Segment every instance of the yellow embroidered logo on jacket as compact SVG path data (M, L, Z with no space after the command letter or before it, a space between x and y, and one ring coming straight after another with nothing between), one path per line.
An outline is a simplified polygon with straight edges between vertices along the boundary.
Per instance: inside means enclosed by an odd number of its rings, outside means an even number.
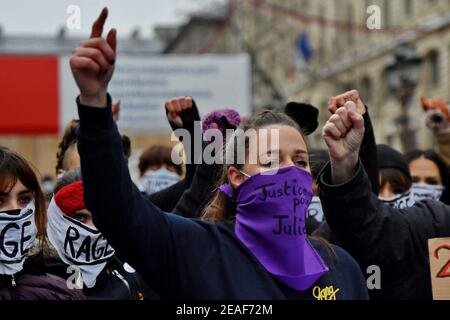
M332 285L324 288L320 288L319 286L315 286L313 289L313 296L318 300L336 300L336 295L339 291L340 290L339 288L335 289Z

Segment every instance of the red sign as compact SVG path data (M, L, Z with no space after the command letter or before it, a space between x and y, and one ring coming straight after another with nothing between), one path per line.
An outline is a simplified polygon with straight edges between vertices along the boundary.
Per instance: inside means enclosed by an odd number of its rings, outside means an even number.
M59 91L58 56L20 56L12 55L10 56L0 56L0 134L54 134L58 133L59 127Z

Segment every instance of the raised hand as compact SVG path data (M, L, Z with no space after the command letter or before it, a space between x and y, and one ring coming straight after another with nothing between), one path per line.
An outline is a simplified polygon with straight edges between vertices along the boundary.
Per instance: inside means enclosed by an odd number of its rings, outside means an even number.
M337 109L324 126L323 131L323 137L329 151L332 173L332 180L334 184L341 184L346 182L352 177L358 161L358 154L364 135L364 120L362 116L357 110L357 104L352 101L347 101L344 106Z
M366 111L366 108L359 95L359 92L356 90L351 90L339 95L330 98L328 102L328 110L333 114L340 108L344 106L346 102L350 101L354 102L356 106L356 110L359 114L364 115Z
M80 100L82 104L93 107L106 107L107 103L106 97L108 84L111 79L113 74L116 55L116 29L111 29L107 35L106 39L102 38L103 28L108 15L108 9L104 8L92 27L92 31L89 39L81 43L78 47L74 49L70 62L71 69L76 82L80 90Z
M165 106L167 117L169 121L173 127L181 128L184 125L182 119L181 114L185 111L192 109L193 105L193 101L191 97L176 97L178 98L173 98L165 102Z

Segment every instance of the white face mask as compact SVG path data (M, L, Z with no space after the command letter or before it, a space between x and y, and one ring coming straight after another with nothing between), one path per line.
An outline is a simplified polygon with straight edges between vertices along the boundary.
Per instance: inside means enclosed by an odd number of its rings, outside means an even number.
M321 204L320 198L317 196L313 196L312 200L307 210L308 217L312 217L318 221L320 223L324 221L324 215L323 210Z
M79 268L84 283L88 288L92 288L96 284L96 279L106 265L108 261L114 254L114 249L110 247L107 241L99 231L91 228L80 222L65 215L57 205L53 197L50 203L48 210L47 234L50 242L55 248L62 261L69 265L72 265Z
M441 185L433 185L421 183L413 183L412 187L411 188L411 192L416 202L421 200L432 199L432 200L439 201L445 189L445 187Z
M383 197L379 197L379 199L385 203L385 204L394 208L401 209L413 206L415 202L410 190L406 192L405 193L396 195L392 197L387 198Z
M30 202L25 209L12 210L0 212L0 274L11 275L15 274L21 271L29 249L31 248L36 237L37 231L35 220L35 207L34 202Z
M394 197L388 198L379 197L384 203L392 207L400 209L411 207L417 202L423 200L429 199L439 201L445 188L446 187L441 186L437 186L419 183L413 183L411 189L403 194L395 195Z
M176 183L181 179L179 175L164 168L162 168L155 171L148 171L139 179L138 186L140 191L145 193L149 195L153 193L157 192L163 189L167 188Z

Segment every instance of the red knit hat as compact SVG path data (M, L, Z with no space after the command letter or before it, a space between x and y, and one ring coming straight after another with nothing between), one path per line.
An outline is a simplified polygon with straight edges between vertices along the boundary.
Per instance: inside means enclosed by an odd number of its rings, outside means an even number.
M75 182L64 187L59 190L56 194L54 198L57 205L65 215L70 216L76 212L80 210L85 209L85 206L83 194L83 185L82 180Z

